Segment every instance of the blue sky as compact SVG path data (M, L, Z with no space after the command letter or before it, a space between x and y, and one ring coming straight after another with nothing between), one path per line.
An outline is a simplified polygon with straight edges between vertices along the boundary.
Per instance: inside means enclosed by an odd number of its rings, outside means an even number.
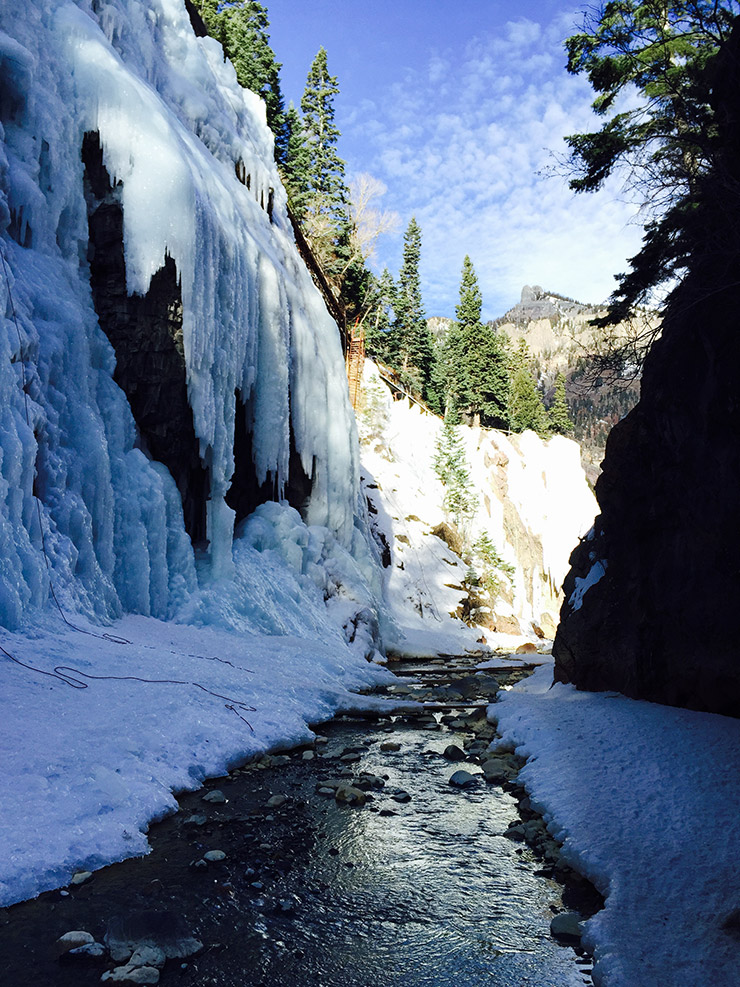
M564 156L563 136L599 125L589 108L592 96L587 82L566 73L563 39L580 27L584 5L548 0L346 0L267 0L272 45L283 66L281 77L285 98L299 103L310 65L321 44L327 49L329 67L341 90L335 101L336 121L342 133L339 146L349 176L367 171L388 187L380 206L400 214L400 230L379 242L375 268L387 264L395 275L400 265L403 231L413 214L422 229L422 285L427 315L454 315L463 256L469 254L476 268L483 294L485 318L495 318L517 301L523 284L537 284L587 302L605 300L614 285L613 276L639 248L641 227L617 180L597 195L574 196L557 170L557 155Z

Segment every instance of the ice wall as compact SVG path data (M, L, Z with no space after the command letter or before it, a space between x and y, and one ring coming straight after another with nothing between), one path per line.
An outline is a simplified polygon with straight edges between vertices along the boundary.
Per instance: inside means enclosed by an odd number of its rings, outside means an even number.
M179 494L168 472L137 448L136 428L127 401L113 380L114 352L98 325L89 285L87 217L80 152L85 132L99 132L105 167L120 189L128 290L143 294L167 255L174 259L181 284L187 385L201 457L210 470L211 497L208 507L209 563L199 569L201 581L235 580L232 538L234 514L224 501L234 469L233 444L236 391L250 398L253 457L258 480L274 477L279 495L287 480L291 430L303 468L314 481L305 523L326 529L329 540L356 565L359 583L373 584L373 564L358 517L357 445L337 330L296 251L261 99L240 88L216 41L195 38L182 0L31 0L3 5L0 15L0 399L0 624L16 628L30 607L46 606L48 589L35 492L57 595L64 604L105 620L126 610L166 617L179 613L198 588L191 544L184 530Z

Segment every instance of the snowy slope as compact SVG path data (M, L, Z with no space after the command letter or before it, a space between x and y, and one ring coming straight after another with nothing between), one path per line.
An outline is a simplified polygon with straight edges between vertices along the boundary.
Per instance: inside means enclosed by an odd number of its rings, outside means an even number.
M604 987L728 987L737 983L740 960L740 879L736 851L740 838L740 724L736 719L628 699L615 693L585 693L560 684L552 686L552 665L508 692L490 710L497 718L504 743L530 759L519 775L557 839L564 841L564 857L606 896L606 907L586 923L585 941L595 954L595 982Z
M506 647L536 638L533 623L553 635L562 599L560 588L573 547L592 525L597 506L581 468L577 444L558 435L545 442L532 432L510 436L498 431L459 426L477 502L477 511L470 525L470 542L486 531L504 560L514 568L509 588L496 602L496 613L507 632L493 632L484 627L468 628L452 617L464 593L459 588L468 566L430 531L446 519L443 508L444 490L432 466L442 421L406 399L394 400L371 361L366 361L363 383L364 403L359 415L366 493L379 515L372 516L374 526L382 530L392 551L392 564L386 571L389 604L403 633L399 640L387 639L397 647L423 649L452 649L438 638L440 634L457 636L460 645L475 646L482 633L489 645Z

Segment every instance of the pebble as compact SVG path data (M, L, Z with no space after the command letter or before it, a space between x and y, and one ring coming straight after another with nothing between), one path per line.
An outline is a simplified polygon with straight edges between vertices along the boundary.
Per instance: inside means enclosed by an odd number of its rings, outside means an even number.
M399 790L391 795L391 798L396 802L405 804L411 801L411 795L407 792L403 790Z
M92 876L92 872L85 870L75 872L70 882L70 885L80 885L84 883L89 880Z
M163 967L166 961L166 957L164 951L160 948L153 945L145 944L136 948L127 965L131 967L153 967L159 969Z
M309 750L304 750L301 756L303 761L309 761L314 759L315 755L313 751Z
M393 752L401 750L401 744L397 742L393 741L385 741L380 744L380 750L383 752Z
M269 798L267 802L267 806L271 808L278 808L284 805L287 801L287 796L280 794L275 794Z
M454 772L448 780L448 783L453 786L460 787L466 787L475 782L476 777L468 772L463 770L459 770Z
M226 858L226 854L224 851L216 849L217 850L210 850L203 854L203 859L209 862L218 862L222 861Z
M208 820L207 816L203 814L193 814L183 821L183 825L202 826L206 824Z
M224 804L228 801L220 790L212 790L202 797L202 801L203 801L215 804Z

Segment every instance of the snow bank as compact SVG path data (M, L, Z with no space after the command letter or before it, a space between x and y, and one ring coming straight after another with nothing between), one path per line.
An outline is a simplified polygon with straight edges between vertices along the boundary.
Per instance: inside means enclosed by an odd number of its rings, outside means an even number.
M4 706L0 724L3 766L0 776L0 841L4 847L0 867L0 907L68 883L73 873L148 852L146 832L149 821L176 809L172 790L196 790L207 776L222 775L229 766L272 747L308 741L313 736L306 723L327 720L339 706L350 708L358 702L350 690L374 684L389 672L356 658L336 635L323 641L253 635L242 638L210 628L197 629L140 617L127 617L115 625L115 634L132 642L127 644L81 634L48 621L35 628L34 636L5 634L2 647L28 665L49 672L62 665L56 678L6 660L0 663L0 690ZM322 606L314 604L314 619L320 622ZM81 626L98 634L95 627L83 622ZM298 596L293 585L283 591Z
M586 923L585 943L595 952L595 983L608 987L703 987L707 984L736 984L740 953L740 881L736 849L740 840L740 722L734 719L627 699L614 693L598 694L578 692L571 686L552 685L552 668L547 666L506 694L490 709L497 717L504 744L515 744L518 754L530 758L519 776L544 814L551 833L564 842L564 858L606 895L606 907Z

